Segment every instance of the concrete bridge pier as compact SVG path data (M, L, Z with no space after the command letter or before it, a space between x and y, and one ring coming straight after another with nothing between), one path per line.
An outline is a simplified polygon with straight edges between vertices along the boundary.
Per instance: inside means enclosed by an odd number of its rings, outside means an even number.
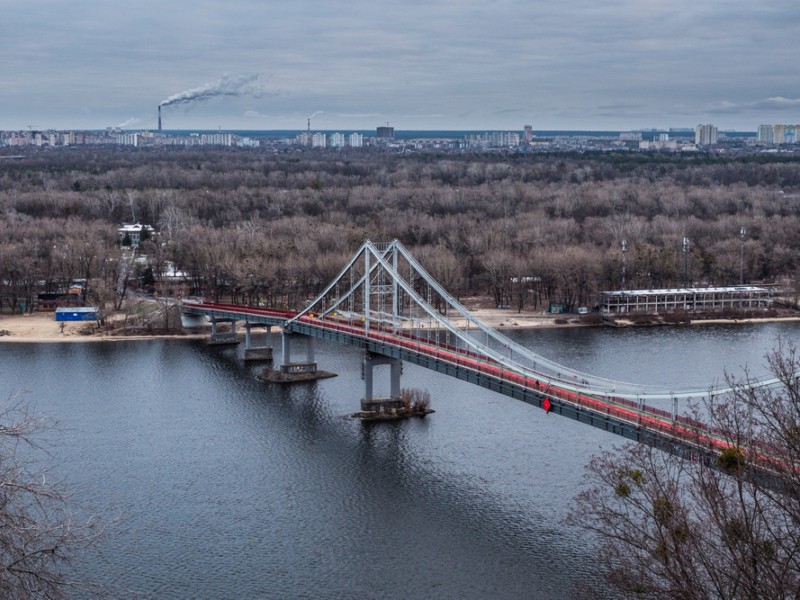
M232 319L223 319L215 317L211 317L211 335L208 341L208 345L229 345L238 344L239 342L236 331L236 320ZM231 330L228 332L219 332L216 324L226 322L231 323Z
M282 358L279 369L267 368L257 377L263 381L280 384L307 382L330 377L336 377L334 373L317 369L317 364L314 357L314 337L289 331L284 329L281 336ZM304 339L306 343L306 361L293 361L291 355L292 343Z
M362 376L365 382L365 395L361 402L362 415L368 415L377 416L381 415L392 416L402 412L403 404L401 396L400 379L402 372L402 360L371 353L364 352ZM373 394L374 367L381 365L390 365L390 397L375 398Z
M314 337L283 331L281 336L282 346L282 362L280 368L281 374L289 376L296 376L300 378L314 378L317 371L317 364L314 357ZM291 345L293 337L296 340L301 338L305 338L306 344L306 360L303 362L296 362L291 360Z
M248 322L244 324L245 330L245 340L244 361L267 361L273 359L272 334L272 326ZM252 333L251 331L253 327L266 327L267 331L267 341L265 346L254 346L252 340Z

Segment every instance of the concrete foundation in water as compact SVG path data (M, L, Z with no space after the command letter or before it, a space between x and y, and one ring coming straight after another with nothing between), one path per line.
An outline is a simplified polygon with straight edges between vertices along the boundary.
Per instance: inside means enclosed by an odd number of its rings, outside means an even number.
M272 383L296 383L314 381L321 379L336 377L336 373L319 370L294 372L277 369L265 368L257 377L259 380Z
M268 361L273 360L273 348L269 347L256 347L254 348L246 348L244 352L243 360L247 362Z
M401 398L373 398L369 400L362 399L361 404L361 411L350 416L366 421L387 421L404 419L412 417L419 417L423 418L428 414L435 412L434 410L426 406L408 407Z
M207 342L208 345L236 345L240 343L237 334L233 332L225 332L223 333L217 333L211 335Z

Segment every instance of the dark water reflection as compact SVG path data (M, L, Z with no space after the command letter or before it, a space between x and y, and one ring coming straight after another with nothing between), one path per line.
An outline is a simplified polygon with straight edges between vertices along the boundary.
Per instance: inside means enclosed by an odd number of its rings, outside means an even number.
M122 514L126 520L80 568L116 588L118 597L172 598L561 598L573 596L576 581L600 585L593 571L593 551L586 535L561 523L567 507L579 489L584 466L593 453L621 441L608 434L544 413L521 403L410 365L404 367L403 386L429 389L437 412L428 419L367 427L349 418L362 394L358 352L344 347L318 343L317 359L324 368L340 373L338 378L292 387L263 384L254 379L259 367L242 365L238 349L219 349L188 341L148 341L144 342L0 346L6 390L28 389L37 408L59 420L63 431L56 447L59 473L79 489L77 501L105 514ZM779 332L800 341L800 327L784 324L624 330L553 330L514 333L516 338L540 352L587 371L633 381L700 385L746 363L763 372L763 355ZM379 373L376 392L386 383Z

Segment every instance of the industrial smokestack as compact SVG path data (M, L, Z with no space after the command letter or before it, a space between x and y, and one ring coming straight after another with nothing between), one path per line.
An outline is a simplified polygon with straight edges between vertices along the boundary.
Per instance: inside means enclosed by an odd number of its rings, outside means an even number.
M310 115L307 119L307 125L308 129L307 130L310 135L311 121L311 120L317 116L318 115L323 114L323 111L317 111Z
M159 105L158 108L158 131L161 132L162 128L161 109L161 105Z

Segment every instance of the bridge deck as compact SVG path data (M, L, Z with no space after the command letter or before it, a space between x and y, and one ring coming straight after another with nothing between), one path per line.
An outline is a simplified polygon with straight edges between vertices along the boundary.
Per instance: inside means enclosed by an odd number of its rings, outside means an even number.
M624 437L653 445L668 451L715 462L717 455L730 446L725 437L705 424L677 414L678 400L730 393L730 389L680 389L667 391L650 386L612 380L572 369L535 353L482 323L439 284L398 240L376 245L367 239L339 273L302 312L227 304L183 303L185 313L282 327L286 331L331 340L416 364L463 380ZM761 444L746 448L753 469L767 475L794 467ZM672 412L646 405L643 399L672 401ZM749 387L774 385L778 379L749 383Z

